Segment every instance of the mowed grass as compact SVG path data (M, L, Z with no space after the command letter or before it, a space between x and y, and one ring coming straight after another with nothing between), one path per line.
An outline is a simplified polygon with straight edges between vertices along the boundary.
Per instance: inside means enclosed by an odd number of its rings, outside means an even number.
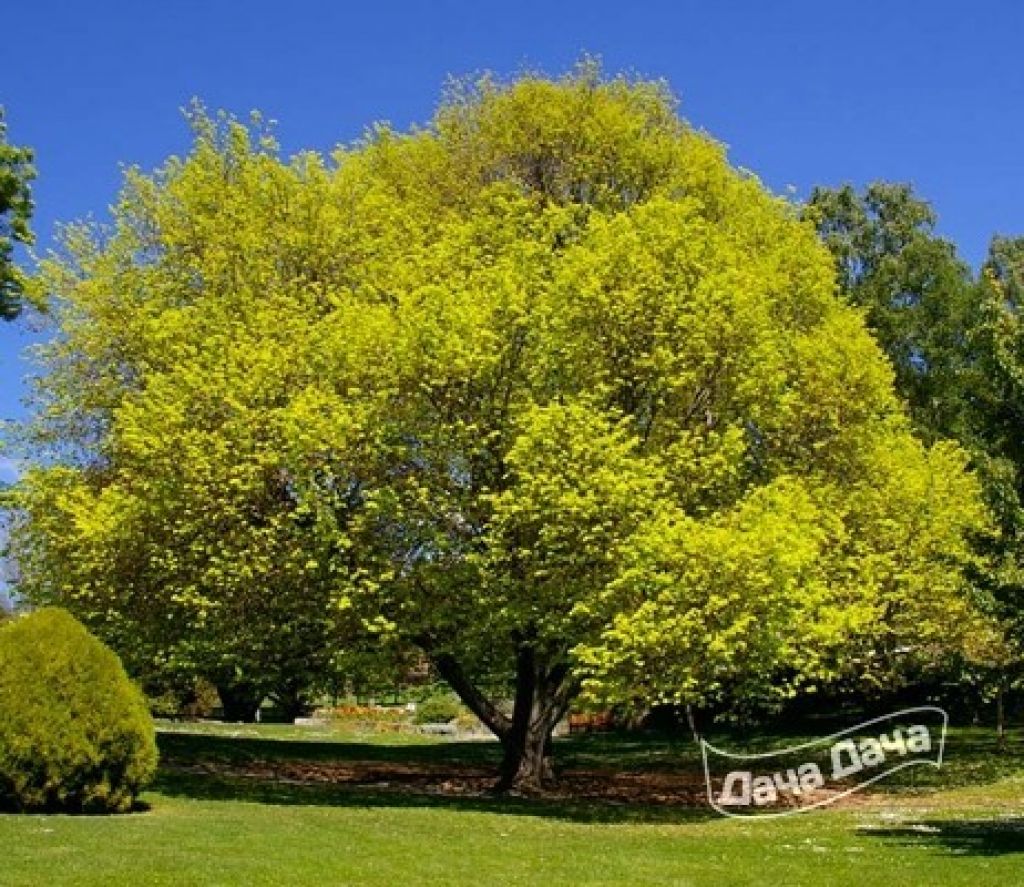
M164 731L160 738L165 763L155 789L145 795L148 811L119 817L0 816L0 885L335 885L504 884L843 885L1024 885L1024 736L1014 733L1007 752L998 751L988 730L952 731L943 772L911 767L898 782L858 806L761 821L724 819L706 810L595 802L454 797L362 786L304 785L240 776L231 769L252 761L326 763L374 761L413 766L449 763L492 764L498 759L495 744L413 740L379 735L353 736L320 729L266 726L200 728L197 732ZM646 771L694 767L697 749L686 738L608 736L571 738L558 744L557 754L565 766ZM779 737L747 737L748 748L771 746ZM738 736L719 740L737 748Z

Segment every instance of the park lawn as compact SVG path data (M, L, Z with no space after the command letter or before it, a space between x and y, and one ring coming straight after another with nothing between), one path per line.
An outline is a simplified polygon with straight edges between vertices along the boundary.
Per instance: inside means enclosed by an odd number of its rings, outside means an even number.
M472 797L445 797L374 789L261 783L225 772L190 772L188 766L260 759L342 761L368 758L409 763L467 759L486 764L495 758L493 744L440 742L419 745L304 739L301 731L268 727L206 730L204 735L162 733L161 745L166 761L155 790L146 794L147 812L117 817L0 816L0 885L83 885L474 884L875 885L1006 885L1024 883L1024 757L1016 753L993 759L985 731L961 731L951 736L948 778L953 787L899 785L856 806L763 821L721 819L706 810ZM558 753L570 765L604 762L613 767L660 768L686 758L687 748L676 741L612 737L588 737L561 742Z

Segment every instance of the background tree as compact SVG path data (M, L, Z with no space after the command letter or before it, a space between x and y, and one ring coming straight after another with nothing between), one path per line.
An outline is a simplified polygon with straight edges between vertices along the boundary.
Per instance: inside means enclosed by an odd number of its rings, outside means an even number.
M966 406L971 418L972 447L985 482L986 495L997 521L999 533L992 547L996 568L990 582L1009 628L1015 655L1009 662L1005 656L996 665L1000 703L1007 688L1021 683L1024 647L1024 438L1021 433L1024 417L1024 321L1021 316L1024 293L1024 238L994 237L979 280L980 307L971 330L978 358L978 381Z
M943 437L963 438L968 430L964 407L978 380L970 333L977 319L977 293L969 267L957 256L955 245L935 233L937 218L932 207L903 183L873 182L859 194L850 184L835 189L815 187L803 214L813 222L836 261L840 289L848 301L865 310L868 324L895 368L897 391L907 403L917 431L931 441Z
M0 318L11 319L20 312L24 281L23 275L14 262L14 246L19 243L25 245L32 244L33 238L29 225L33 209L30 187L30 183L35 176L35 171L32 165L33 153L29 148L15 146L7 143L3 109L0 106Z
M112 237L84 228L72 229L66 242L67 260L44 264L41 281L55 296L59 334L39 352L49 372L39 383L40 410L24 441L37 454L46 453L59 464L28 474L14 503L24 520L14 522L23 593L36 602L58 601L74 610L119 651L139 678L200 674L217 685L228 720L252 720L262 697L272 695L287 716L301 714L332 653L329 573L320 565L324 543L299 507L283 466L308 431L302 411L312 400L294 399L321 370L303 360L303 349L316 341L321 361L330 359L330 342L309 338L306 282L291 280L295 268L312 273L313 258L290 265L287 250L299 250L310 229L305 214L317 196L315 167L301 158L290 168L275 160L269 136L196 113L197 148L186 162L173 160L154 179L130 172Z
M854 310L835 297L831 257L788 205L727 164L721 147L681 122L664 84L601 78L590 64L557 81L529 75L507 86L488 79L454 88L429 126L404 135L380 127L328 163L307 154L283 163L265 135L198 116L195 150L151 177L131 174L109 238L80 227L69 232L66 258L46 265L43 285L57 298L60 336L44 353L38 408L24 439L49 461L20 484L14 545L27 593L81 611L123 645L227 659L265 635L276 650L292 650L294 621L324 610L342 633L420 649L505 749L499 787L535 790L551 776L550 732L574 698L690 702L732 689L784 693L807 682L887 667L902 646L922 666L965 650L980 624L961 573L975 559L966 537L986 523L975 483L955 445L925 446L913 436L893 391L891 369Z

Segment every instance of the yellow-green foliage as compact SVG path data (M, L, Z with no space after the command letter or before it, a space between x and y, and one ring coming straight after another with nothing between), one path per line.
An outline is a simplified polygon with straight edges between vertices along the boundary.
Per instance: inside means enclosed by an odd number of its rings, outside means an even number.
M52 607L19 617L0 628L0 807L19 810L49 810L99 812L131 810L139 792L154 775L157 757L154 727L141 691L128 679L116 655L104 646L67 612Z
M382 127L329 160L308 154L282 162L270 141L239 123L198 116L195 150L150 176L130 173L109 238L79 227L67 235L68 259L48 262L37 284L53 294L61 335L43 349L40 409L29 433L34 444L78 459L29 473L15 497L21 509L13 534L25 594L68 603L126 649L165 644L190 665L218 658L231 667L294 645L289 631L329 609L343 623L452 653L469 668L508 675L515 652L529 649L544 669L599 696L693 699L728 688L783 686L850 673L884 679L899 648L920 664L965 648L975 620L969 585L970 535L986 526L976 487L957 448L916 441L893 391L892 371L857 312L837 299L832 259L791 206L727 163L723 147L683 123L665 86L623 78L604 80L586 66L557 81L529 75L510 85L485 80L452 91L429 126L402 135Z

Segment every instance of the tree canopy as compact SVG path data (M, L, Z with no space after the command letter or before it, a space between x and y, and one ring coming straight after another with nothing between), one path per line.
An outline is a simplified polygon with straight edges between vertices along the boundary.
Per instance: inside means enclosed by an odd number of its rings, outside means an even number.
M23 275L14 263L14 248L16 244L32 244L33 236L29 226L33 210L30 186L35 174L32 149L9 144L6 137L7 130L2 106L0 108L0 318L10 319L19 314L24 283Z
M1020 432L1024 415L1024 319L1021 314L1024 291L1024 238L994 237L979 282L980 308L970 328L978 357L979 380L967 405L972 420L970 444L980 465L988 500L1000 528L995 547L993 584L1007 619L1012 623L1018 659L1024 646L1024 451Z
M151 176L130 172L110 232L71 228L62 258L42 270L60 335L42 350L36 418L24 435L48 460L20 484L14 542L26 594L70 606L119 648L142 646L146 656L223 660L241 673L264 668L307 624L319 643L364 637L417 646L505 746L502 786L535 787L549 775L549 734L573 698L690 702L733 691L781 693L849 673L873 679L965 649L980 621L962 571L975 559L968 539L987 524L976 484L955 444L921 444L893 390L893 369L866 329L861 312L838 298L831 256L795 209L728 164L722 146L683 123L664 84L603 78L588 65L556 81L529 74L508 85L488 78L452 88L430 125L403 134L381 126L328 160L306 153L284 161L261 127L195 114L195 148Z

